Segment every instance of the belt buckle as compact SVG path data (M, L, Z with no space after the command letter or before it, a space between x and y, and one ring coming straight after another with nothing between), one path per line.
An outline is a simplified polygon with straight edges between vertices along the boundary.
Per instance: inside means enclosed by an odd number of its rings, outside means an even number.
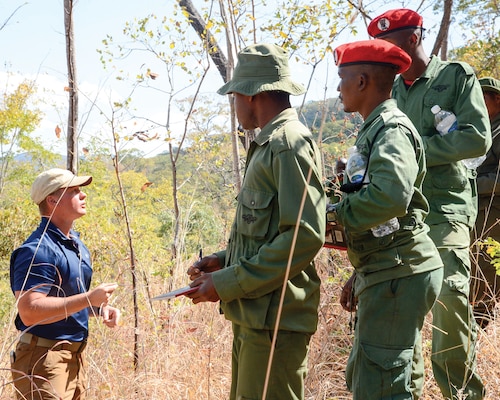
M34 344L36 345L37 338L32 334L28 332L21 332L18 339L20 343L28 344L32 344L33 340L35 342Z

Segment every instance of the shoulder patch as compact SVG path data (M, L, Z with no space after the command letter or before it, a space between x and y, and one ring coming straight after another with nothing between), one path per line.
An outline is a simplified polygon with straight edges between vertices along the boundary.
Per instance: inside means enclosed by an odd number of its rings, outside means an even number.
M389 111L385 111L380 114L380 116L385 126L393 126L398 124L398 120L403 116L405 116L401 110L397 108L395 108Z
M270 144L272 149L274 153L278 153L283 151L287 151L295 147L298 142L302 143L307 139L312 137L309 131L302 123L297 120L290 120L276 128L271 137Z
M460 66L467 75L474 75L474 71L473 69L468 63L460 61L450 61L450 65L453 65Z

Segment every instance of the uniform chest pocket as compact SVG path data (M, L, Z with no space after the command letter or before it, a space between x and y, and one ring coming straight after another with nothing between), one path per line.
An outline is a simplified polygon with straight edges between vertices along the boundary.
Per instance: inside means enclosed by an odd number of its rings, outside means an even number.
M423 101L424 105L424 109L429 110L429 112L434 105L439 105L442 110L453 111L454 107L454 100L456 97L450 92L454 92L450 86L451 85L435 85L424 97Z
M237 230L240 234L256 238L264 238L268 232L272 214L272 201L276 194L265 192L252 190L243 188L238 196L237 221Z
M443 175L437 174L432 176L432 182L435 187L441 189L459 190L463 190L468 185L468 180L466 176L461 176L449 174Z

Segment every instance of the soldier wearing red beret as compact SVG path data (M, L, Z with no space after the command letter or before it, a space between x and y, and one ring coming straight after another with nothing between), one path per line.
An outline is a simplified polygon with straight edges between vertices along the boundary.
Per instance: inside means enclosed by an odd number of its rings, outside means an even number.
M412 60L411 66L395 80L392 95L398 106L414 123L424 142L427 172L423 185L423 191L430 204L430 211L426 221L430 228L430 236L438 248L444 267L444 279L440 295L432 311L433 316L432 363L434 376L444 397L454 399L462 396L468 400L479 400L484 398L484 386L476 370L475 352L477 329L468 300L471 268L469 256L470 233L477 215L476 171L465 165L461 160L483 156L491 145L491 135L487 112L479 83L471 67L464 62L445 62L434 56L428 57L423 48L423 20L419 14L410 9L394 9L386 12L373 19L367 29L371 36L385 40L398 46L409 54ZM431 108L435 105L454 113L457 120L456 129L443 135L436 130L434 122L435 118ZM423 375L417 378L412 397L417 399L422 395Z
M396 74L405 72L410 66L411 60L407 53L386 41L376 39L345 44L335 48L334 55L340 79L338 90L346 112L360 112L364 120L356 139L355 146L365 162L364 175L357 184L352 173L355 156L348 158L345 174L342 199L335 207L335 217L345 228L348 247L348 256L356 271L344 288L340 301L345 310L352 311L356 309L357 320L353 345L346 369L346 382L355 400L412 399L410 384L413 375L412 362L415 345L419 340L424 320L439 294L443 277L443 270L438 251L428 235L429 229L424 220L429 208L422 191L422 184L425 174L425 158L422 140L413 124L405 114L398 109L395 100L391 99L391 90Z

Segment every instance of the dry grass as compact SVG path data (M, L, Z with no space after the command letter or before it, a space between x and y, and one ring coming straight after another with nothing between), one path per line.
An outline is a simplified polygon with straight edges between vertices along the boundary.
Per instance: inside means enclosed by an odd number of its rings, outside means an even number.
M117 295L116 304L124 310L123 325L113 331L92 320L90 342L87 348L91 385L88 398L99 400L126 400L130 399L167 400L227 400L230 384L230 366L232 334L230 325L219 312L217 304L205 304L194 306L185 298L148 304L145 293L138 293L141 302L139 331L135 332L132 313L130 290L123 290ZM323 281L321 302L319 312L320 324L311 344L306 392L306 400L343 400L352 398L345 386L344 371L352 340L349 324L350 315L342 310L338 302L341 284L349 273L346 261L341 253L323 251L319 268ZM489 400L500 400L500 340L500 320L480 334L478 355L479 371L486 385ZM8 354L15 341L15 333L11 325L6 327L0 357L0 399L13 399L8 360ZM426 383L423 400L433 400L442 398L432 378L429 361L430 337L430 327L428 322L424 330L424 349L426 353ZM139 335L139 368L134 372L133 361L133 343L135 334ZM156 294L163 292L164 283L151 284L151 290Z

